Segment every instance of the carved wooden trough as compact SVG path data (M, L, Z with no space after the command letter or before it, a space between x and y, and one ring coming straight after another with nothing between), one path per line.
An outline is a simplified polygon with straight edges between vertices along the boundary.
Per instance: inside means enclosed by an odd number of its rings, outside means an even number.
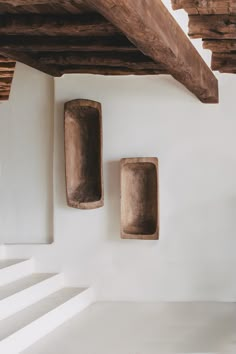
M134 239L155 240L159 238L158 195L158 158L128 158L121 160L121 237L125 239Z
M102 123L101 104L93 101L77 99L66 103L65 106L65 149L66 171L67 202L69 206L80 209L92 209L102 207L104 203L103 188L102 161Z

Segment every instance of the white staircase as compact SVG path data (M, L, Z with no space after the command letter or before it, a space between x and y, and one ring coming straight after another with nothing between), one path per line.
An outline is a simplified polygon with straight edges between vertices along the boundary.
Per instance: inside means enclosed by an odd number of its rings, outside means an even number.
M74 288L65 286L64 278L63 274L57 274L35 273L34 261L32 259L26 260L14 259L16 260L2 259L0 262L0 354L15 354L21 352L74 316L91 304L95 300L92 288Z

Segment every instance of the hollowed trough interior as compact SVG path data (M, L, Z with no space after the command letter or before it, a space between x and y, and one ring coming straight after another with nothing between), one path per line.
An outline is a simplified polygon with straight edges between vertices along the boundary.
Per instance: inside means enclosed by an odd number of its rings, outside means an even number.
M128 163L126 159L121 168L121 226L122 230L121 235L124 238L156 239L158 239L158 187L157 164L150 162L144 162L142 158L140 162L133 162L130 158Z
M66 166L67 196L68 204L73 207L87 209L102 206L103 204L102 178L101 137L101 107L99 103L86 100L74 100L66 104L65 109L65 144Z

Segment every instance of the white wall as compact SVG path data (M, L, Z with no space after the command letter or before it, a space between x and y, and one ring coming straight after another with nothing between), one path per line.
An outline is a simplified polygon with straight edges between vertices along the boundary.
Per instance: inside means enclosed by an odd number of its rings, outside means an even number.
M53 79L48 76L21 64L17 64L13 82L10 101L0 103L0 242L15 243L44 243L51 242L53 235L52 173L53 135Z
M148 301L167 300L207 300L236 301L235 257L236 241L236 128L235 105L236 75L218 75L220 82L220 105L205 105L200 102L183 87L170 77L130 77L116 78L85 75L68 75L55 81L54 164L54 244L49 246L13 246L7 249L8 256L35 256L38 262L38 269L48 271L65 270L69 284L88 285L95 286L99 299L122 300L143 300ZM101 101L103 108L105 207L100 209L89 211L74 210L66 206L65 191L63 133L63 106L65 102L75 98L86 98ZM160 241L120 240L119 196L119 161L121 157L154 156L159 157L160 199ZM209 62L209 51L204 51L204 56ZM203 54L199 41L195 43ZM17 87L15 95L19 94L21 87ZM181 17L186 25L186 16ZM35 181L29 181L31 188ZM6 186L11 187L6 180Z

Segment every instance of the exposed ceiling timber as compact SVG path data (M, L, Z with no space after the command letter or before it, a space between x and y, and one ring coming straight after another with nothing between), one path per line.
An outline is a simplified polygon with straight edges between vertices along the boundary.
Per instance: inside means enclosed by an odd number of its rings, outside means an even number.
M117 34L112 36L92 37L73 37L59 36L55 37L43 36L14 36L0 35L0 48L9 50L29 52L66 52L70 51L81 52L106 51L111 52L140 52L124 35Z
M50 15L0 15L0 34L7 35L23 35L32 36L30 35L39 36L43 35L52 36L65 36L76 37L99 36L107 36L116 34L121 32L116 27L99 14L91 14L69 15L56 15L58 16Z
M163 74L170 74L199 98L202 102L211 103L218 103L218 85L217 80L174 19L160 0L146 0L135 2L135 12L133 0L50 0L0 0L0 52L5 56L31 66L53 76L59 76L65 73L91 73L107 75L126 75L130 74L141 75L150 74L154 75Z
M188 14L192 15L196 15L223 14L231 14L235 13L236 15L236 4L235 0L181 0L172 0L172 6L174 10L180 9L184 9Z
M12 81L13 79L15 67L15 62L9 59L2 56L0 56L0 99L1 101L8 100L10 94Z
M145 55L150 56L153 60L163 64L171 75L183 84L203 102L214 103L218 102L218 85L217 80L211 71L190 42L186 37L183 31L160 0L138 1L135 5L135 12L134 9L134 4L133 0L86 0L87 4L92 6L125 34Z
M236 15L190 15L189 18L189 36L192 38L221 39L236 39Z
M55 66L50 68L45 65L40 63L37 59L34 59L30 56L22 52L16 52L12 50L9 50L0 48L0 51L2 55L11 59L11 60L18 61L29 66L45 73L49 75L57 77L57 76L61 76L61 72L57 70L57 68Z
M203 38L203 47L212 51L212 62L211 66L213 70L217 70L222 73L236 73L236 62L234 53L236 50L236 0L172 0L172 5L174 9L179 9L183 8L189 15L189 36L192 38Z

